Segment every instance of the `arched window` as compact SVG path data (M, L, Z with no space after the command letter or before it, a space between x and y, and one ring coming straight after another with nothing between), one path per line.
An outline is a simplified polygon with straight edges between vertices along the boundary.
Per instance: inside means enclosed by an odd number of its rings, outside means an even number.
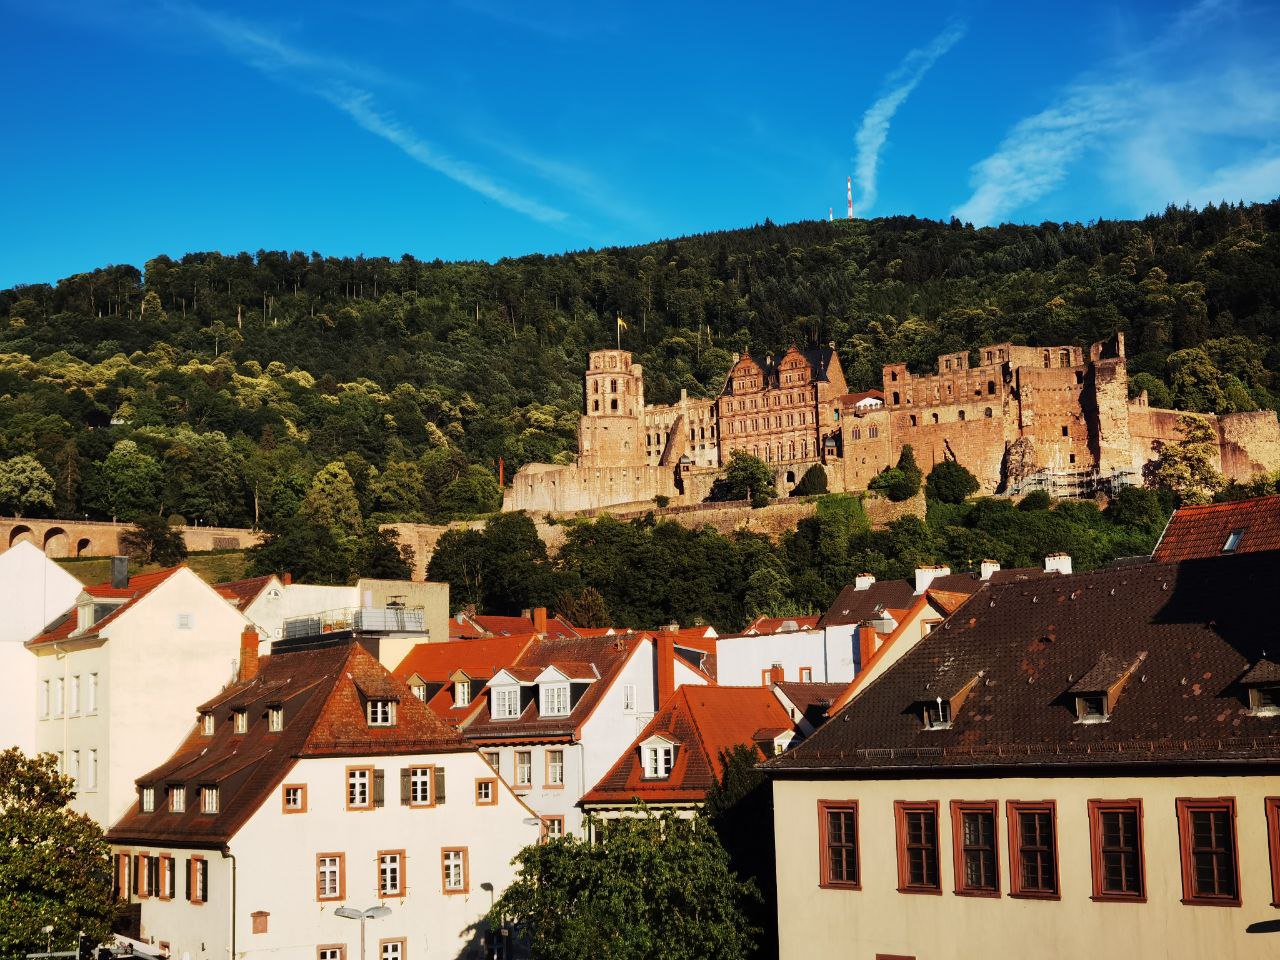
M966 419L966 412L962 409L958 411L957 417L958 415L958 420L963 421Z
M779 442L776 446L776 460L780 462L783 460L783 445Z
M870 439L874 439L878 437L878 426L870 426L868 430L868 436Z
M809 454L807 439L801 441L802 458L807 459Z
M984 411L984 416L987 418L993 418L993 412L992 408L988 407Z
M896 382L898 379L898 375L896 370L891 372L891 381Z
M593 380L592 385L592 393L599 393L599 380Z
M705 440L706 438L706 431L705 427L699 427L699 438Z
M993 395L996 391L996 386L994 381L990 380L987 384L987 395Z
M758 458L759 454L759 449L758 445L752 445L752 455Z
M851 437L853 440L857 440L861 439L861 429L856 427L851 430Z
M910 425L913 427L917 426L917 417L914 415L910 415Z
M1060 367L1070 367L1070 351L1066 349L1060 351L1059 362Z
M791 441L789 447L789 459L794 460L796 459L796 446L794 441Z
M617 383L616 379L610 381L610 392L615 393L617 392Z

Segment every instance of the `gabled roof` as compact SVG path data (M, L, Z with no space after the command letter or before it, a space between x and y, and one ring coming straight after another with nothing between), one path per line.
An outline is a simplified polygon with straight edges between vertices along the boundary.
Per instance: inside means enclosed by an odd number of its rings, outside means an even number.
M279 579L272 574L241 580L215 584L216 589L225 596L235 599L239 610L243 611L249 607L273 581L279 584Z
M155 787L155 812L142 814L138 801L107 834L112 842L224 846L264 802L279 803L271 795L300 757L370 757L466 751L471 748L356 642L274 653L261 659L258 676L249 682L232 684L208 705L216 717L214 736L204 737L197 723L170 760L139 778L138 784ZM398 695L396 725L389 727L368 727L361 687ZM201 814L198 787L216 784L219 788L219 814ZM187 791L185 813L169 813L164 787L180 783ZM278 733L268 731L268 706L284 705L284 729ZM248 716L248 732L237 736L230 718L233 709L244 709Z
M817 628L820 615L809 615L807 616L775 617L762 616L747 624L741 632L742 635L769 635L781 632L790 632Z
M449 634L451 639L474 639L478 638L528 635L535 632L535 625L532 616L512 616L471 614L460 612L449 619ZM562 617L547 616L545 634L552 636L579 636L578 631Z
M943 767L976 769L1167 765L1220 765L1226 762L1280 762L1280 724L1251 714L1240 681L1273 648L1273 602L1261 585L1280 578L1280 551L1164 564L1153 563L1019 582L995 583L976 595L858 694L842 711L801 746L765 766L781 775L809 770L838 770L853 776L890 768L933 772ZM1077 724L1071 688L1099 664L1134 664L1145 651L1104 723ZM947 729L925 731L919 715L908 709L923 696L949 688L949 678L969 679L982 675Z
M649 635L629 633L615 636L592 638L538 637L524 650L517 662L505 668L522 679L527 675L531 683L547 666L573 664L577 670L588 664L600 680L589 684L577 699L568 715L542 718L539 714L538 697L533 697L519 718L505 720L493 720L487 709L478 710L463 732L468 739L479 742L517 737L539 737L562 738L575 736L637 648L651 639Z
M753 746L757 731L792 730L793 722L770 687L724 687L684 685L677 690L598 784L584 795L580 804L631 806L638 800L650 803L701 803L723 772L721 754L739 744ZM664 779L645 779L639 746L657 734L678 744L671 774Z
M878 389L872 389L864 391L842 395L838 400L845 406L855 406L864 401L879 401L882 403L884 398L883 391Z
M878 606L902 610L908 610L918 597L914 582L904 579L875 581L867 589L858 590L855 583L846 585L820 619L818 625L823 627L858 624L873 618ZM950 574L934 578L929 585L929 590L936 594L953 595L946 603L953 605L976 592L985 585L1037 579L1048 576L1042 568L1017 568L997 571L987 580L982 580L978 573L970 572Z
M795 722L806 721L815 729L825 721L827 712L840 694L844 691L846 683L804 683L789 681L781 681L773 684L785 709L791 707L800 715L792 718Z
M478 690L504 665L518 660L522 652L534 638L533 634L416 644L394 671L395 677L406 682L415 677L425 682L427 689L427 702L432 711L455 727L461 726L478 708ZM454 675L461 672L473 681L469 703L461 704L455 701Z
M1238 542L1233 546L1232 553L1248 553L1280 550L1280 494L1226 503L1182 507L1175 511L1153 553L1153 559L1160 563L1222 555L1232 532L1240 531Z
M95 635L184 567L180 565L146 574L139 574L130 578L126 587L119 588L111 586L110 582L85 587L83 593L93 600L112 601L124 601L79 635L88 637ZM46 631L26 643L32 647L67 639L76 634L77 616L74 607L50 625Z

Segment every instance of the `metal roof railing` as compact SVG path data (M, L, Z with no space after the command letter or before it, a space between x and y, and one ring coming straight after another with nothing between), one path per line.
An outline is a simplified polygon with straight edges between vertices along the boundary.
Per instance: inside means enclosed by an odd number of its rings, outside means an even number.
M284 631L283 638L289 640L347 631L358 633L426 633L425 615L423 607L388 606L384 607L354 607L334 609L285 619L283 625Z

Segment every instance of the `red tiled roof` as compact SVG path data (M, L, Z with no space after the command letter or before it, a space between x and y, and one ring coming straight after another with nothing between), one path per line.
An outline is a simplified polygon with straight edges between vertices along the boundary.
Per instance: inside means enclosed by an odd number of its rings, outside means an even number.
M96 599L122 599L126 600L91 626L83 635L88 636L96 634L134 604L161 584L184 566L177 566L146 574L139 574L130 578L125 588L113 588L109 582L85 587L84 592ZM65 639L76 632L77 619L74 606L69 612L53 622L46 631L27 642L27 646L36 646Z
M786 626L787 631L812 629L816 627L820 618L819 614L808 616L776 617L760 617L746 626L742 632L743 634L768 635L780 632L785 624L795 626Z
M1175 511L1153 553L1155 562L1170 562L1223 555L1228 539L1234 531L1242 532L1231 553L1253 553L1280 549L1280 494L1250 499L1210 505L1182 507Z
M870 390L845 394L838 398L841 403L846 406L853 406L863 400L872 399L883 401L884 398L883 391L875 389Z
M701 803L723 772L721 754L739 744L752 746L757 731L793 730L792 721L770 687L724 687L684 685L676 691L598 784L583 797L580 803L629 807L638 800L650 803ZM658 733L679 744L670 776L662 780L645 778L638 745Z
M395 677L406 682L416 675L428 683L427 705L439 716L457 727L462 725L479 707L484 700L479 694L480 687L500 669L518 659L535 635L526 634L511 636L417 644L394 670ZM473 681L471 702L463 705L455 704L453 684L449 681L460 670Z
M242 580L216 584L215 589L229 598L234 598L237 602L237 607L242 611L252 604L271 581L275 575L266 575Z
M450 618L449 624L450 638L471 639L496 636L511 636L533 633L535 629L533 618L522 616L480 615L469 615L460 613ZM546 632L548 636L563 636L570 637L579 636L578 632L571 624L559 617L548 616L546 623Z
M502 740L513 737L530 737L543 736L556 738L574 736L589 717L622 668L640 644L649 640L649 635L629 633L615 636L596 638L536 637L521 654L517 662L504 667L521 679L533 680L546 666L561 664L590 664L600 678L588 684L567 716L543 718L539 715L537 697L533 697L519 718L504 720L492 720L487 709L478 710L466 728L465 737L480 742Z
M234 683L209 703L217 721L214 736L205 737L197 724L167 763L138 778L138 784L155 787L155 813L142 813L138 801L107 833L112 842L174 843L211 847L223 846L268 798L300 758L329 756L362 757L465 751L470 749L454 730L436 716L357 643L338 644L275 653L261 659L257 677L246 683ZM395 727L368 727L360 687L393 691L399 695ZM201 814L197 789L206 784L219 786L219 814ZM174 783L187 791L185 813L169 813L165 788ZM276 703L284 706L284 729L269 733L267 707ZM235 735L231 715L233 709L245 709L249 720L247 733Z

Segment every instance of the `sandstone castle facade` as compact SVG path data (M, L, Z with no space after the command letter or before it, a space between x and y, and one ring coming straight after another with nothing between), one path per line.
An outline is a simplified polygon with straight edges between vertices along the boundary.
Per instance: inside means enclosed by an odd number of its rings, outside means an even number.
M779 358L737 357L716 399L681 398L671 405L646 405L642 369L625 350L592 351L585 379L577 464L567 465L528 464L517 472L505 497L504 509L559 513L607 509L644 509L661 495L674 504L701 503L733 451L742 450L773 466L780 496L787 494L812 464L822 465L832 490L861 491L910 444L923 471L951 457L977 476L984 492L1018 495L1041 488L1057 496L1087 496L1143 481L1143 470L1162 444L1180 438L1180 412L1149 407L1144 394L1130 400L1123 335L1114 338L1089 347L1033 347L1004 343L981 347L974 364L968 351L940 356L936 373L914 377L902 363L884 366L881 391L850 395L834 345L803 350L793 347ZM1226 478L1243 480L1280 467L1280 428L1274 411L1203 416L1218 435L1220 467Z

